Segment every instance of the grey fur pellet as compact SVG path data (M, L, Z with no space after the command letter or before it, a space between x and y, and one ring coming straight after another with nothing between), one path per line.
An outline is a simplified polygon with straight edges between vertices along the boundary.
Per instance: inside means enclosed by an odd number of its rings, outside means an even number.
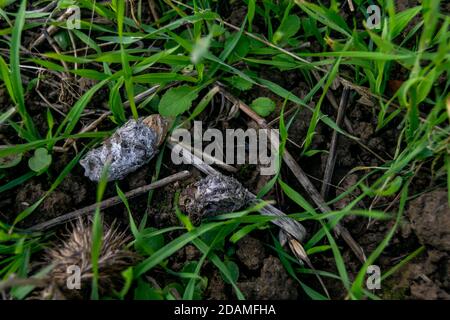
M108 174L108 181L121 180L130 173L135 171L139 168L148 163L158 152L158 142L159 138L158 133L144 122L144 117L137 120L129 120L98 148L89 151L86 155L80 162L85 170L85 174L91 181L99 181L105 164L109 161L110 163Z
M208 175L208 176L200 180L187 188L182 194L180 198L180 203L188 214L196 217L213 216L218 214L236 211L244 207L250 199L247 190L236 180L234 178L223 175Z
M249 206L258 204L261 200L259 199L249 191L237 180L219 173L211 174L187 187L180 195L179 204L182 209L186 212L195 223L199 223L200 220L206 217L237 211ZM262 215L278 217L271 222L276 225L299 241L303 241L307 234L306 229L297 221L288 217L272 205L268 205L260 209Z

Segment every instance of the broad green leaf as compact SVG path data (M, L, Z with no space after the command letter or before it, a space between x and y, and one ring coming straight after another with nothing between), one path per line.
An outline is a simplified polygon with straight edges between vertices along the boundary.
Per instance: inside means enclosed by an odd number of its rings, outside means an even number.
M287 40L292 37L299 31L300 27L301 24L300 19L297 15L288 15L290 16L286 17L280 26L274 34L273 39L272 39L275 44L278 44Z
M275 109L276 105L274 101L269 98L265 97L260 97L256 99L250 104L251 108L262 117L265 117L271 114Z
M159 113L164 116L170 116L174 117L188 110L192 105L193 100L197 99L198 93L197 88L185 85L169 89L162 97L159 106Z
M224 80L230 84L230 85L239 90L242 91L250 90L252 88L253 84L247 80L236 75L234 76L223 79Z
M70 39L68 34L66 30L62 30L62 31L56 33L53 37L54 39L57 43L59 47L65 51L66 50L67 50L70 44Z
M140 232L136 239L135 246L136 250L141 253L148 255L152 254L164 246L164 238L163 234L154 234L157 229L153 228L148 228Z

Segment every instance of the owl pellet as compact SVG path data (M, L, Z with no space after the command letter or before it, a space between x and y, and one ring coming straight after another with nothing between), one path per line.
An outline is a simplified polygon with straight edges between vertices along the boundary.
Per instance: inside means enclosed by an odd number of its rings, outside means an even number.
M221 175L209 175L187 187L181 194L179 203L186 213L195 218L200 219L204 217L218 215L216 214L227 213L239 210L249 203L250 199L248 191L234 178L219 174Z
M84 158L80 161L81 166L85 169L85 174L91 181L99 181L103 170L107 162L109 162L108 181L120 180L126 177L130 173L135 171L150 161L158 152L158 147L164 139L167 132L168 123L165 119L158 115L152 115L146 118L133 119L128 121L121 127L116 130L112 136L103 142L101 146L88 152Z

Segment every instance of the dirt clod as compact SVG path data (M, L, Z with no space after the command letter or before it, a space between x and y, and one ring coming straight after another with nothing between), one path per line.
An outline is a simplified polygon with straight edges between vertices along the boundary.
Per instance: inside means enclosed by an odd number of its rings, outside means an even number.
M226 300L227 296L225 292L225 284L219 272L218 271L214 271L209 281L209 283L206 292L206 296L213 300Z
M446 285L449 280L449 275L447 271L448 256L444 253L436 250L429 250L411 263L406 265L403 269L390 280L383 284L386 287L390 287L389 294L384 298L403 299L418 299L422 300L443 299L450 299L449 289Z
M436 190L431 192L424 194L411 202L409 207L408 214L410 220L414 231L422 244L434 247L441 250L450 251L450 209L448 205L448 196L446 190Z
M360 137L364 141L370 138L374 131L373 125L369 123L365 122L360 122L359 125L354 128L354 132L356 136Z
M247 299L257 299L268 300L272 299L279 300L288 300L297 299L298 293L294 282L289 277L283 266L279 260L273 256L264 259L262 270L259 277L251 280L238 283L239 287Z
M256 270L260 268L262 264L265 257L265 252L263 244L258 240L254 238L248 236L241 239L238 243L238 249L236 253L241 262L250 270Z

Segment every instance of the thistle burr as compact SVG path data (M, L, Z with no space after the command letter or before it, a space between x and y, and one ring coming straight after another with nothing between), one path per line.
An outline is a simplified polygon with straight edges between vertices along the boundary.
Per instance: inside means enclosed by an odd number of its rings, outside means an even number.
M92 226L80 219L76 224L74 224L68 235L59 245L49 249L45 255L47 261L54 266L49 275L51 282L50 288L58 289L65 294L69 295L75 294L79 299L84 292L88 292L92 282L93 272L91 260L93 237ZM99 275L98 282L99 288L102 293L109 293L117 289L122 280L121 272L135 263L137 256L126 248L126 244L129 239L124 232L121 232L116 228L105 226L102 237L100 253L98 261L98 267ZM82 291L72 290L66 290L67 284L70 279L71 274L67 271L74 267L78 268L81 283L79 289Z

